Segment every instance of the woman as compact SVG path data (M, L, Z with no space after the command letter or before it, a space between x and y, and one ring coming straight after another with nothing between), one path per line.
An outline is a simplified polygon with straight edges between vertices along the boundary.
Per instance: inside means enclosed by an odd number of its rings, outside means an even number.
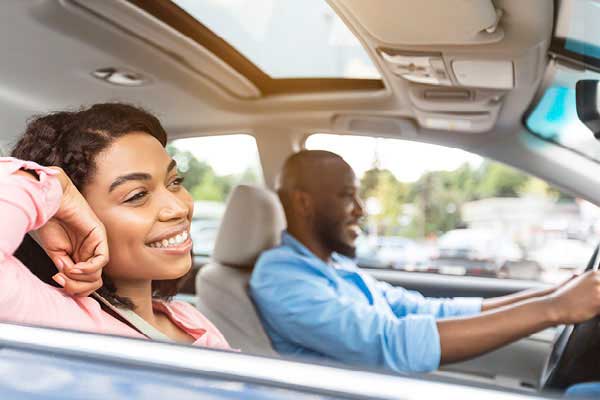
M0 231L0 319L103 333L143 337L141 333L106 312L96 300L86 296L95 290L113 306L130 309L157 330L174 341L228 349L228 344L218 330L192 306L168 299L176 293L178 282L191 268L191 241L188 235L194 203L177 173L175 163L165 151L166 133L156 118L133 106L115 103L98 105L76 112L60 112L33 120L14 149L11 158L0 158L0 221L7 221L8 228ZM42 282L12 255L27 230L36 238L59 270L52 278L61 288L53 287ZM60 168L44 168L36 164ZM20 254L29 254L26 248Z

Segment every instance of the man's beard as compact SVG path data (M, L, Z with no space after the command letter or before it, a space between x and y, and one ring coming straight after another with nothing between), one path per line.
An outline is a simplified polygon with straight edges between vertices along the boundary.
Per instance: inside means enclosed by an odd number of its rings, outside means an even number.
M341 221L334 221L327 215L316 215L316 233L323 246L331 252L335 252L347 257L352 258L356 258L356 247L343 242L342 236L345 224Z

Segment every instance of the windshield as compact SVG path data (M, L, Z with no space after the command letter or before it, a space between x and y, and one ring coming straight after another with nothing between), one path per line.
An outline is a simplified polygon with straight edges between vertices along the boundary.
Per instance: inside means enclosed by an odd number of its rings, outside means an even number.
M555 66L551 81L538 103L526 120L526 125L529 130L541 137L578 152L596 161L600 161L600 144L593 136L591 132L577 117L575 94L575 84L582 79L600 79L600 52L600 19L600 2L588 0L562 1L560 8L551 50L557 57L558 61Z
M600 74L589 71L576 70L558 65L552 82L533 111L526 120L526 125L531 131L545 139L550 140L600 162L600 143L594 137L590 130L581 122L577 116L575 94L575 85L578 80L585 79L600 79Z

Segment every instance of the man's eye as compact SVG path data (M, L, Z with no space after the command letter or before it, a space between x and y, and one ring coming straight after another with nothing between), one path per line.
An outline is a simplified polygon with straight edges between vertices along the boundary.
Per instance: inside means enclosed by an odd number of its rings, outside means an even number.
M172 181L170 185L177 186L181 186L184 180L184 177L177 177Z
M148 194L146 193L148 192L144 191L136 194L125 200L126 203L129 203L137 201L142 199Z

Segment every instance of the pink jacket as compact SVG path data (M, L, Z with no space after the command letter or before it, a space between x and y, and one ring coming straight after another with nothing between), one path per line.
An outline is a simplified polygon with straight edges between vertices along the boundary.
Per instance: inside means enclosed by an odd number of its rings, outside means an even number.
M38 164L7 157L0 157L0 320L117 335L135 337L145 337L132 328L104 312L97 301L89 297L79 298L71 297L61 289L45 284L34 275L13 255L26 233L40 227L57 211L62 195L62 190L53 170L39 166ZM167 303L155 302L155 307L166 313L174 322L195 339L194 345L224 349L230 349L226 340L213 324L191 305L177 300ZM37 171L40 178L38 182L13 173L23 167Z

